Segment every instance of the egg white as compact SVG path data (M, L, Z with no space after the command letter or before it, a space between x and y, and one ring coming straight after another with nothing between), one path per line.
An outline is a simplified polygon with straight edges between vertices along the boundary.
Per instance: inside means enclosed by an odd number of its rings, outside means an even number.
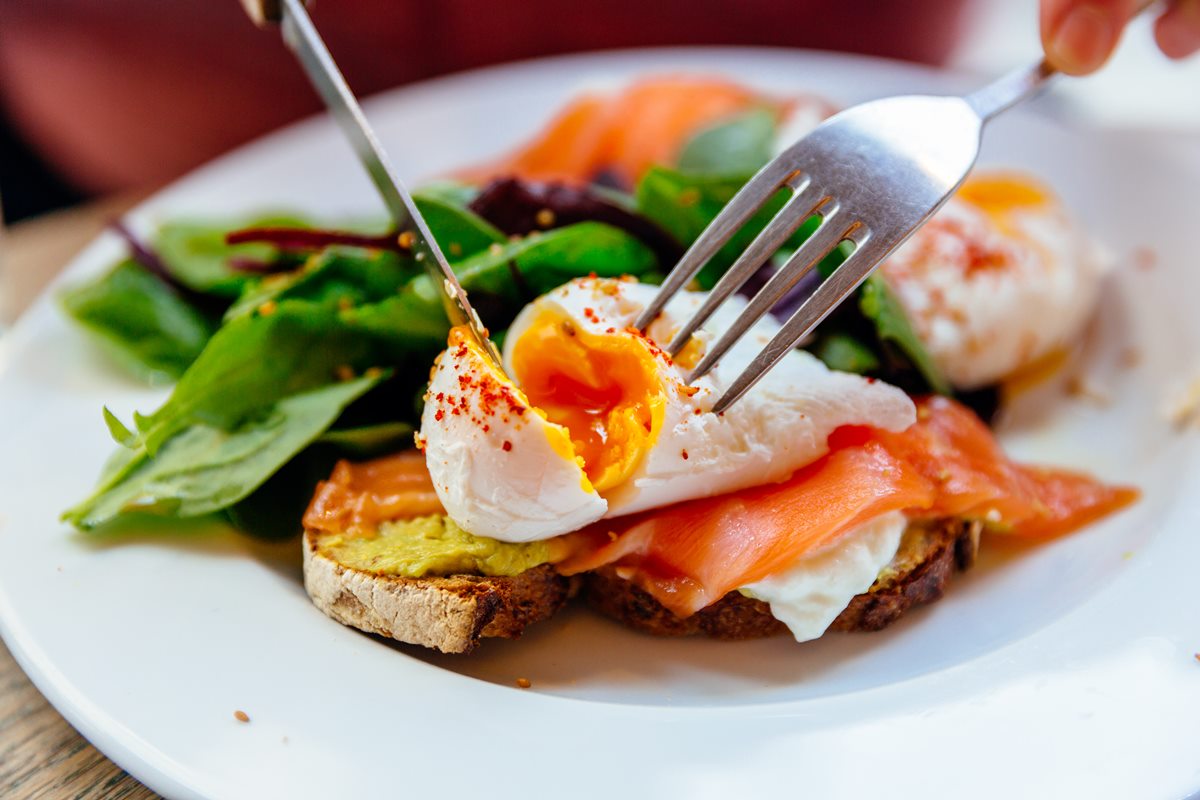
M548 422L533 410L522 393L502 378L476 346L453 346L439 356L431 375L418 441L426 454L426 463L438 496L454 523L473 534L511 542L537 541L582 527L604 516L608 504L592 489L579 463L566 452L570 445L565 429Z
M833 545L805 556L789 568L742 588L743 593L768 603L773 616L785 624L799 643L819 638L857 595L868 590L883 569L896 556L907 522L905 516L899 511L881 515L839 537Z

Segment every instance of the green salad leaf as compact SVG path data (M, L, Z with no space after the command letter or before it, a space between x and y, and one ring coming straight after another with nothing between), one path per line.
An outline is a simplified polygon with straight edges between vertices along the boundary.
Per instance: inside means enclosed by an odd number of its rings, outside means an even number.
M693 243L747 180L748 176L728 176L686 173L656 166L649 170L638 183L636 194L638 212L657 223L686 247ZM702 289L710 289L779 210L786 200L787 194L782 190L765 204L714 256L699 274L697 279ZM794 248L803 242L817 226L817 219L805 221L784 247Z
M140 441L152 454L179 431L195 424L231 429L256 410L294 394L326 385L347 371L358 375L375 366L400 366L417 347L403 335L405 318L394 314L388 321L401 335L373 336L353 317L355 309L341 310L336 303L317 303L306 300L283 300L269 313L258 312L228 321L213 337L199 357L180 379L166 403L149 416L134 415Z
M926 381L933 392L950 396L953 392L953 387L941 373L913 328L904 309L883 277L876 273L868 278L859 290L859 307L864 315L873 323L880 342L892 344L902 352Z
M812 352L829 367L835 370L863 374L874 372L882 366L881 360L871 348L854 337L844 333L836 332L819 338Z
M66 290L60 298L65 313L91 333L138 376L151 382L161 382L178 378L197 357L216 327L215 322L189 304L173 289L134 261L126 259L97 280Z
M295 270L268 275L249 287L227 311L224 318L228 321L250 314L269 302L278 303L287 300L305 300L321 304L335 304L343 307L356 306L379 301L396 293L417 273L412 260L392 252L337 246L320 250Z
M504 234L484 219L471 211L453 195L430 194L427 190L423 190L414 196L418 208L448 260L455 261L483 250L491 244L507 240Z
M432 198L465 210L480 192L477 186L448 179L446 180L435 180L424 184L414 192L414 197L420 199Z
M129 515L192 517L219 511L245 498L328 428L347 405L377 384L384 376L365 376L354 380L332 384L284 397L230 429L207 424L193 424L171 436L153 456L144 449L118 451L122 463L90 498L64 513L64 519L87 531Z
M657 258L640 240L613 226L596 222L582 222L543 232L536 232L522 238L494 246L454 265L463 287L473 297L478 292L526 302L574 278L595 272L599 276L641 275L657 268Z
M741 176L744 183L745 176L754 174L770 160L778 116L773 110L764 107L752 109L699 132L684 147L676 164L682 172L724 176Z
M280 214L241 220L172 220L161 224L150 244L173 277L192 290L216 297L232 300L238 297L248 285L258 282L259 276L253 272L235 269L229 259L243 259L255 262L270 263L278 257L279 251L272 244L262 243L226 244L225 237L230 231L253 227L310 227L306 220Z
M346 453L361 457L369 457L383 454L412 446L416 427L408 422L396 421L351 428L347 428L327 431L316 440L316 444L331 445Z

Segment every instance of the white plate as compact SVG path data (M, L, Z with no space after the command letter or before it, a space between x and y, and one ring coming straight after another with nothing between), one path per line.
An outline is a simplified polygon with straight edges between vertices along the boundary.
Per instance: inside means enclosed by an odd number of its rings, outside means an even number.
M1113 149L1094 133L1067 133L1034 113L1014 112L989 131L987 160L1029 168L1049 179L1117 254L1122 265L1080 364L1107 404L1070 397L1053 384L1024 397L1005 430L1005 443L1019 456L1079 467L1142 486L1146 499L1127 513L1069 538L1020 552L995 545L978 569L953 582L949 597L877 635L838 635L801 647L785 639L746 643L651 640L579 611L567 613L516 642L489 642L470 658L450 658L386 644L329 621L309 604L300 585L296 545L266 547L221 530L197 528L120 539L77 536L56 521L56 513L88 491L110 446L98 410L106 403L121 416L152 408L162 395L130 384L43 297L4 342L0 413L4 457L0 462L0 617L8 646L57 708L102 750L153 788L176 797L344 797L359 792L413 797L454 788L500 797L558 792L594 796L752 796L769 791L817 797L909 796L1176 798L1200 788L1195 730L1200 701L1195 565L1200 562L1200 481L1195 440L1171 431L1160 409L1187 377L1200 341L1193 304L1200 293L1200 268L1193 254L1199 182L1136 148ZM522 64L439 80L380 98L369 109L405 174L416 178L493 154L533 131L575 90L648 72L716 71L778 92L815 90L843 102L902 91L959 88L962 83L915 67L845 57L762 50L663 50L578 57ZM233 214L266 206L292 206L332 218L377 210L370 187L328 123L304 123L236 152L176 184L137 210L140 224L178 214ZM64 281L102 270L119 252L118 242L104 237L80 256ZM1153 244L1157 265L1137 270L1132 252ZM1128 366L1127 347L1141 352L1138 366ZM533 680L530 691L513 687L518 676ZM236 723L234 709L246 710L253 722Z

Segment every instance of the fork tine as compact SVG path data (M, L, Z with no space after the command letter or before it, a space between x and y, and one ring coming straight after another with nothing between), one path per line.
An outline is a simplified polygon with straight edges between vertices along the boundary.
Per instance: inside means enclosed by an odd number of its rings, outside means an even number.
M689 384L707 374L734 344L763 316L805 275L843 240L854 235L861 226L857 221L846 225L837 215L838 208L834 206L826 211L822 224L771 278L763 288L755 295L730 328L709 348L704 357L686 378Z
M794 179L797 171L776 158L764 167L738 191L700 235L669 274L651 303L642 312L634 324L639 329L644 329L655 319L672 297L688 283L720 248L780 189Z
M799 308L765 347L729 387L713 408L713 413L720 413L734 403L805 337L849 294L860 285L892 248L867 234L865 239L860 239L858 247L818 288Z
M673 358L684 348L694 332L708 320L727 298L741 287L793 234L809 218L815 213L819 213L829 200L828 194L818 190L813 182L809 181L803 190L793 195L763 230L750 244L707 295L703 304L674 336L666 350Z

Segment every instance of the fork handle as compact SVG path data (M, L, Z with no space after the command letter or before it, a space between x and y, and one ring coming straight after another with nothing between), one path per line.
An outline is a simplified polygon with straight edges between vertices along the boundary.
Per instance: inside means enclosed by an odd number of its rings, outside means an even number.
M1051 78L1059 72L1044 59L1035 64L1015 70L976 91L965 96L965 100L985 122L1005 110L1041 90Z
M1052 78L1060 73L1044 59L1033 65L1015 70L976 91L965 96L965 101L977 112L981 119L985 122L1008 108L1040 91ZM1139 0L1133 17L1139 16L1157 4L1157 0Z

